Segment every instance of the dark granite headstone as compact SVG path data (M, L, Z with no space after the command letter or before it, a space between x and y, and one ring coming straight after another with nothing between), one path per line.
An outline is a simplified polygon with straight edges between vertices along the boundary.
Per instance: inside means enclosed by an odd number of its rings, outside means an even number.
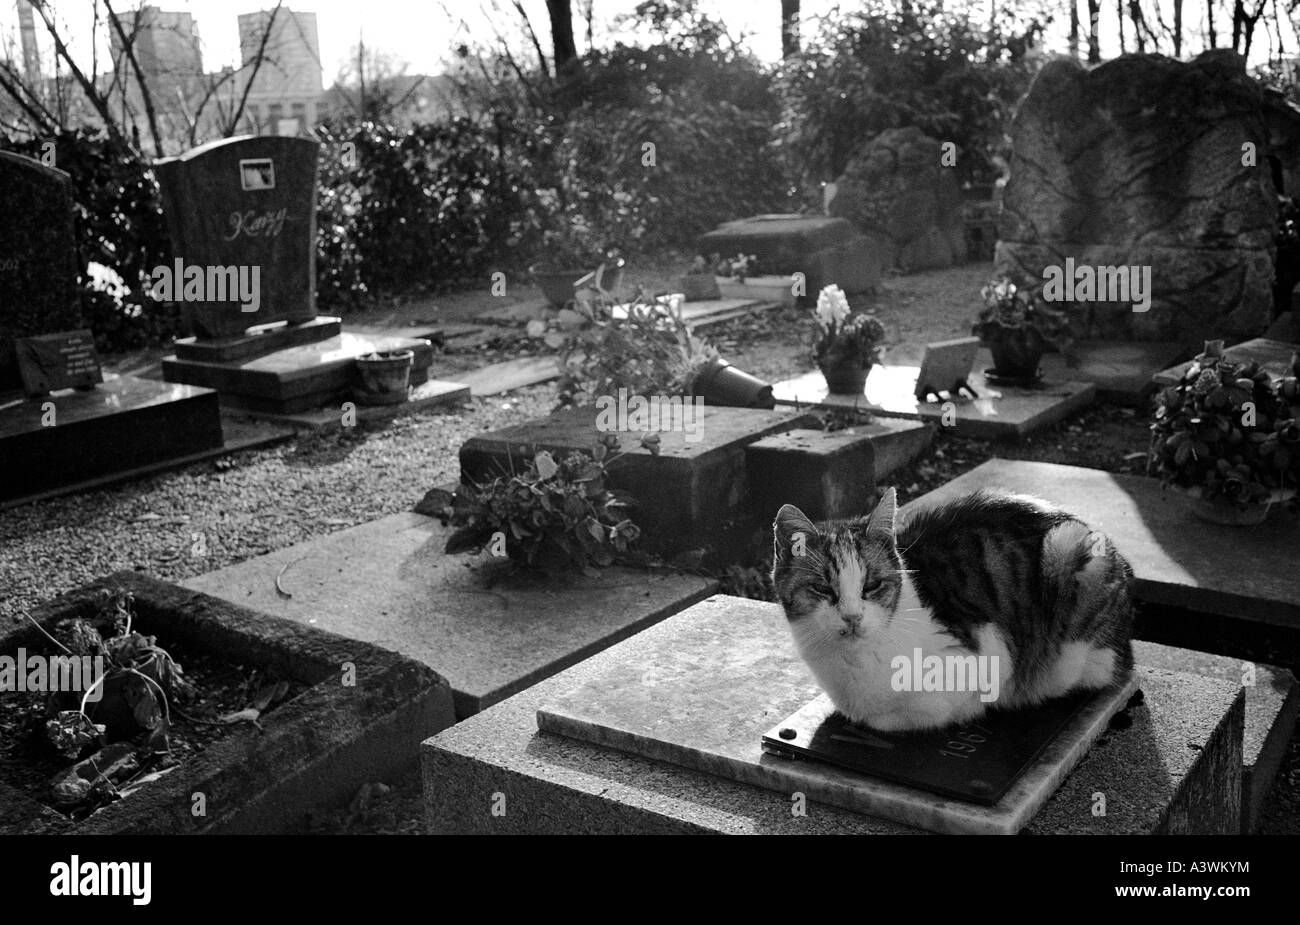
M186 267L260 267L260 297L256 311L247 311L239 301L184 301L183 309L201 339L234 337L251 327L280 321L305 322L315 319L316 191L318 144L310 139L270 136L223 139L155 163L174 257Z
M92 387L104 381L92 334L88 329L17 339L16 344L16 357L25 392L32 397L62 389Z
M80 306L77 284L78 263L73 222L74 209L71 180L67 173L21 155L0 151L0 392L22 387L14 349L14 339L78 327Z

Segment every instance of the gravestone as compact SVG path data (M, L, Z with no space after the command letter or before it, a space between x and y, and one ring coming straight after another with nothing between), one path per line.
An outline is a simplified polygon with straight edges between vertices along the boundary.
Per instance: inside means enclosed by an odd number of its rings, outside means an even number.
M427 339L385 335L358 337L343 332L339 318L317 317L315 295L316 263L316 184L319 143L308 139L276 136L245 136L212 142L156 164L174 262L155 269L155 294L179 299L197 334L175 342L176 355L163 358L163 373L166 380L217 389L225 402L255 414L282 417L354 398L359 379L355 358L365 353L410 350L414 354L410 386L427 383L434 350ZM157 284L160 271L164 278L185 278L169 291ZM231 298L231 283L237 283L241 292Z
M15 352L25 392L31 398L53 391L71 388L92 388L103 381L103 375L95 349L93 335L88 329L17 339Z
M179 300L199 337L195 341L178 345L178 356L186 357L186 350L197 344L200 351L224 339L241 339L248 329L283 322L295 326L317 318L315 300L317 143L304 138L261 136L219 140L193 149L180 156L162 159L155 165L174 258L187 267L258 267L260 279L259 305L251 312L236 300ZM317 327L322 339L338 331Z
M845 218L776 213L730 221L701 236L698 243L698 253L729 258L742 254L756 256L758 272L767 275L789 275L802 272L808 296L813 298L825 285L836 284L847 292L869 291L878 284L884 267L882 241L878 236L864 235Z
M22 387L15 354L14 339L78 327L80 319L80 303L77 285L78 263L74 232L74 209L71 179L67 173L22 155L0 151L0 354L0 392Z
M91 332L81 328L77 285L78 261L74 236L71 178L65 173L21 156L0 152L0 343L0 472L0 503L7 503L152 468L223 448L224 436L216 392L128 376L102 376Z
M786 409L774 410L705 406L698 418L682 419L682 428L660 430L660 452L656 455L639 445L640 432L620 432L620 458L609 465L609 487L628 491L640 502L631 517L642 530L642 542L653 551L680 552L695 545L716 547L728 541L723 534L729 526L748 537L744 522L753 516L746 470L746 447L764 437L798 428L821 426L815 417ZM602 414L594 407L564 409L546 417L471 437L460 448L461 483L481 483L516 470L541 449L559 457L578 450L590 453L602 433L596 428Z
M852 159L834 185L836 191L827 206L828 215L848 218L857 228L881 241L881 261L887 269L896 264L906 271L945 268L964 261L967 249L960 189L953 170L943 165L941 143L913 127L886 130L869 141Z
M1269 144L1263 92L1238 56L1219 48L1185 63L1157 55L1124 55L1091 69L1064 57L1045 64L1019 106L1011 130L1013 150L1003 201L995 268L1020 281L1042 281L1047 267L1083 266L1151 268L1150 306L1135 312L1130 301L1065 302L1083 337L1102 339L1189 341L1235 335L1248 338L1262 333L1271 319L1276 195L1266 157Z

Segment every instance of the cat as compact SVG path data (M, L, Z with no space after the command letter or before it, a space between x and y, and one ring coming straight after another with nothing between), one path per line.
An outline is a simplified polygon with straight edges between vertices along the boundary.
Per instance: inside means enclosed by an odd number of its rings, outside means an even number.
M851 721L883 732L934 729L976 720L990 707L1015 710L1078 690L1104 688L1125 678L1133 666L1131 568L1110 540L1072 515L1034 498L984 490L913 513L898 525L896 490L889 488L870 515L817 527L794 505L783 505L774 522L773 582L798 651L839 712ZM968 690L929 690L900 670L916 662L919 655L963 658L966 667L981 661L968 656L990 656L997 698L973 684L944 684Z

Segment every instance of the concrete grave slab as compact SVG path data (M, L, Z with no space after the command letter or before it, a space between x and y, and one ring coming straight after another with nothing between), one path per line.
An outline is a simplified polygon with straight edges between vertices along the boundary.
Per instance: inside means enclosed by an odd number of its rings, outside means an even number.
M425 742L422 749L427 823L433 833L606 833L905 834L918 829L820 802L803 817L792 815L790 793L727 778L740 766L763 769L779 759L760 755L761 735L818 694L817 686L796 656L778 605L718 595ZM1143 667L1138 674L1145 702L1129 709L1130 725L1109 727L1025 830L1033 833L1235 832L1239 819L1242 696L1235 684ZM694 689L631 684L627 704L654 702L639 717L645 736L667 743L656 759L537 730L538 711L598 680L644 667L647 677L659 679L674 664L698 681ZM495 818L491 812L493 793L506 794L508 813ZM1106 793L1108 814L1094 817L1092 793ZM732 639L735 644L703 645L707 640ZM678 764L690 754L693 766Z
M1225 348L1223 356L1235 363L1258 361L1275 379L1290 375L1291 357L1300 350L1300 344L1264 338L1256 338ZM1190 360L1159 372L1154 377L1155 386L1163 388L1178 385L1192 361Z
M561 372L557 359L553 356L538 357L524 357L493 364L474 370L456 374L457 381L469 387L472 395L480 397L495 395L559 378Z
M681 302L680 313L683 322L690 328L696 328L731 320L738 317L779 307L779 302L766 301L761 298L750 295L738 297L724 297L720 299ZM627 318L628 304L623 304L612 307L611 316L616 320L623 320Z
M69 486L177 462L225 448L218 393L208 389L162 383L130 376L117 376L86 390L65 389L40 398L24 399L18 392L0 396L0 458L5 476L0 486L0 501L15 501L67 490Z
M1092 403L1096 395L1096 387L1090 383L1047 378L1036 388L990 386L984 375L984 366L977 357L976 366L967 381L981 397L952 402L953 426L957 433L989 440L1017 440L1063 419ZM920 367L877 364L870 369L863 395L839 395L829 393L822 373L815 370L774 385L773 394L779 406L861 409L881 416L906 418L943 425L946 403L921 402L914 396Z
M94 834L277 833L297 826L310 809L343 805L362 784L400 773L416 755L418 742L454 721L451 693L446 681L426 667L388 651L317 629L276 619L130 571L122 571L35 608L31 616L45 628L70 616L93 616L101 588L125 588L134 594L137 630L158 637L161 645L183 644L187 652L204 652L247 665L267 668L307 689L260 718L261 728L243 723L199 753L185 758L178 768L80 821L73 821L6 783L0 766L0 834ZM0 652L43 651L44 638L28 622L0 636ZM206 797L206 816L192 816L192 795L201 792ZM346 663L354 667L355 685L340 683Z
M1042 498L1076 513L1096 529L1107 533L1134 567L1137 598L1151 603L1221 617L1300 629L1300 569L1296 569L1296 549L1300 547L1300 526L1281 511L1271 511L1265 527L1248 529L1213 526L1200 521L1181 505L1181 496L1163 490L1157 479L1044 463L993 459L904 506L906 511L937 504L983 487L997 487Z
M1041 366L1046 376L1058 379L1071 379L1092 383L1096 386L1098 399L1127 406L1145 408L1156 388L1152 378L1155 374L1199 349L1172 342L1089 341L1076 344L1078 366L1070 367L1059 352L1044 355Z
M771 521L782 503L793 503L815 520L838 519L866 513L881 480L922 453L934 437L931 425L900 419L879 418L872 422L837 431L797 429L766 437L746 447L746 464L755 504L759 505L759 515L766 521Z
M757 620L782 632L785 618L777 605L764 605L762 614L714 612L701 605L697 619L682 622L673 645L648 652L644 660L624 660L607 666L578 688L537 711L540 730L719 775L786 794L802 791L812 800L923 829L952 834L1014 834L1039 810L1136 689L1136 679L1097 697L1025 771L995 805L983 806L847 771L815 761L791 760L766 754L745 724L732 724L750 710L766 712L773 699L808 687L808 671L793 653L793 643L754 631ZM816 693L818 721L833 709ZM770 726L793 721L787 716L778 716Z
M795 281L792 276L784 275L768 274L748 277L743 282L727 277L716 277L720 292L724 299L748 299L792 308L796 303L794 292Z
M504 563L487 556L449 556L442 553L450 531L433 518L405 512L353 527L185 581L185 586L258 611L384 647L433 667L451 683L458 717L469 716L704 598L717 584L699 577L610 567L594 579L582 575L551 581L514 579L499 574Z
M610 486L630 491L641 504L633 518L643 530L643 540L651 549L671 545L679 549L691 542L716 540L722 525L745 513L745 446L768 435L796 428L820 426L815 417L784 409L773 411L724 407L705 407L700 418L691 422L692 434L683 429L662 431L658 457L639 445L640 433L619 433L624 454L608 468ZM596 428L598 412L594 407L567 409L540 419L472 437L460 447L461 480L481 482L513 470L539 448L561 455L577 450L590 452L600 434Z
M1242 832L1250 835L1258 827L1260 815L1286 752L1287 746L1295 726L1300 699L1300 690L1292 671L1274 666L1252 664L1254 683L1243 687L1245 694L1243 757ZM1248 665L1240 659L1183 649L1146 641L1134 641L1135 658L1139 664L1243 684Z
M365 422L379 422L428 410L432 408L457 404L470 398L471 388L463 383L431 379L409 389L409 396L406 402L388 405L366 405L356 401L353 395L343 400L354 404L355 420ZM295 427L317 430L333 429L343 426L343 410L340 404L283 415L264 413L256 415L261 419Z

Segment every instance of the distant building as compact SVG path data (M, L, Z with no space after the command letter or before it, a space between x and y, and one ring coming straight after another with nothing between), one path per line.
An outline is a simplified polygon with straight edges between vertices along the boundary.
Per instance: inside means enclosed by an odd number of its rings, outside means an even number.
M253 85L248 95L245 116L250 130L263 134L296 135L306 130L318 121L318 105L323 89L322 72L316 14L293 11L283 7L276 11L260 11L238 16L241 56L244 68L240 73L241 89L250 78ZM261 52L264 57L253 77L253 66Z
M150 83L173 81L178 84L201 76L203 72L199 37L197 28L191 13L167 11L151 6L144 6L138 10L120 14L112 17L130 41L135 60ZM114 25L109 28L111 53L115 69L129 69L119 29Z

